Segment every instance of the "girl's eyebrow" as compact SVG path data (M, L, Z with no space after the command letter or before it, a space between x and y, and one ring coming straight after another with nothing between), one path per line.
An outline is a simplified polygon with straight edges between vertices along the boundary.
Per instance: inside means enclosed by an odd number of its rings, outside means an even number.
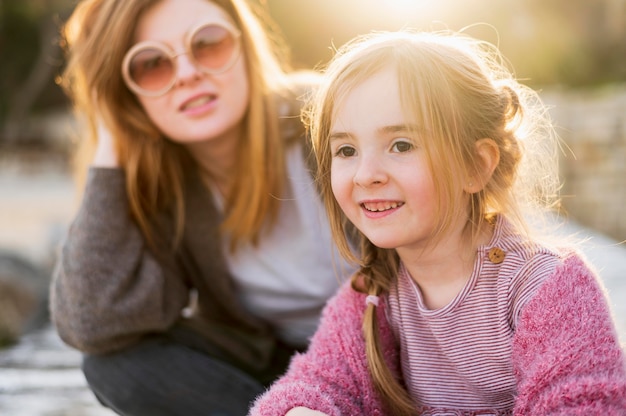
M405 133L419 131L418 125L413 124L399 124L395 125L384 126L377 129L377 133L381 135L400 132ZM337 132L333 132L329 134L329 141L344 139L352 137L352 135L348 132L339 131Z
M329 135L329 141L331 142L335 140L345 139L351 137L351 134L350 134L346 132L334 132Z
M405 132L418 131L419 129L417 125L413 124L399 124L397 125L391 125L382 127L378 129L379 134L380 133L390 133Z

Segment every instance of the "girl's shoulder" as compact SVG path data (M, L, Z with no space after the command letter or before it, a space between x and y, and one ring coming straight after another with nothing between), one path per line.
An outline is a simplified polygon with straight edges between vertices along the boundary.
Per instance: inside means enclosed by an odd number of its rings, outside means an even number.
M493 236L490 242L480 248L485 258L490 263L501 264L506 272L513 275L530 266L533 269L546 267L555 268L567 259L576 258L583 262L586 262L585 256L575 242L562 238L535 238L530 234L518 231L504 216L499 216L496 222Z
M567 275L572 273L583 274L592 280L597 280L597 274L580 249L574 244L556 244L548 240L534 239L523 233L519 232L503 216L497 221L493 238L487 245L481 247L479 255L482 263L481 270L484 275L497 278L497 285L500 292L508 301L514 323L525 306L548 283L559 279L563 274Z
M602 283L596 270L581 251L572 247L551 248L539 245L536 249L526 253L527 257L521 262L516 274L510 277L509 291L513 321L518 322L523 312L529 304L538 302L539 304L556 303L568 308L574 299L571 295L581 289L600 294L604 291Z
M328 300L324 314L333 313L337 313L341 314L345 313L356 314L362 314L366 306L366 295L354 289L351 280L349 279L343 282L342 282L334 296Z

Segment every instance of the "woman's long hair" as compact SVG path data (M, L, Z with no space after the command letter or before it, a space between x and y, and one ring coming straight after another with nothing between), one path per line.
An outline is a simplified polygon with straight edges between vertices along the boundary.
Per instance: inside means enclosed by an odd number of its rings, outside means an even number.
M126 187L131 213L149 243L154 243L152 223L162 209L173 209L175 221L175 241L179 241L184 228L184 195L183 186L185 166L189 166L190 157L182 146L166 139L149 118L134 95L124 84L120 69L124 55L132 45L137 20L144 11L160 0L85 0L78 4L63 30L63 42L67 52L67 64L62 80L62 85L72 99L79 118L86 120L91 140L81 140L81 151L77 153L77 172L80 179L91 159L97 138L96 129L99 116L114 136L119 161L125 173ZM228 14L242 34L242 48L246 62L250 88L250 100L244 120L244 134L238 147L234 185L226 204L222 229L229 234L233 250L241 242L257 242L263 226L272 223L276 219L285 176L284 147L275 100L277 96L286 92L287 50L273 24L262 8L254 9L243 0L211 0Z

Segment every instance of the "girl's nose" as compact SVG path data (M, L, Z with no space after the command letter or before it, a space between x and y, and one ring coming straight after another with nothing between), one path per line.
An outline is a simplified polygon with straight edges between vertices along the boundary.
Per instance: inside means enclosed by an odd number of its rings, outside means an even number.
M363 187L367 187L386 183L388 177L381 161L374 157L362 157L359 161L353 180L356 185Z

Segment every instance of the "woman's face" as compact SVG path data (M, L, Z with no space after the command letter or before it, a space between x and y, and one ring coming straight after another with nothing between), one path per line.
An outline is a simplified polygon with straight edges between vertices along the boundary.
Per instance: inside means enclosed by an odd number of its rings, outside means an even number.
M158 97L150 97L137 94L138 99L148 115L159 129L172 140L184 144L191 144L239 135L241 123L248 106L249 96L249 84L243 52L240 52L234 64L227 71L216 74L208 74L200 70L193 62L186 50L186 37L192 28L208 20L234 26L226 12L212 2L205 0L162 0L144 12L138 21L134 42L155 41L168 45L176 54L176 82L170 90Z

